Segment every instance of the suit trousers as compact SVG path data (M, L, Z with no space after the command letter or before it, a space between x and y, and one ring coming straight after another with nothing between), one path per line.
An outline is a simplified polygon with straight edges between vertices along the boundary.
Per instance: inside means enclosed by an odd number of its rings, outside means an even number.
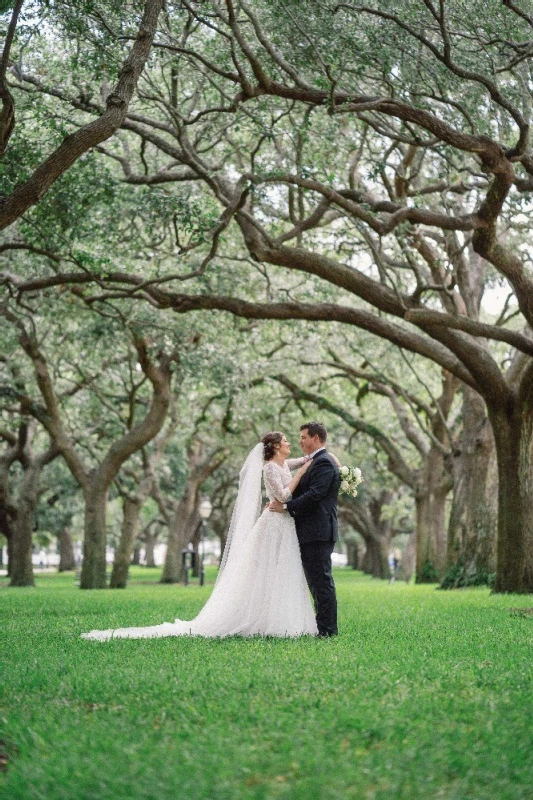
M337 624L337 604L335 586L332 575L331 558L334 547L334 541L316 541L308 543L300 543L300 548L305 576L314 602L318 632L319 636L333 636L338 633Z

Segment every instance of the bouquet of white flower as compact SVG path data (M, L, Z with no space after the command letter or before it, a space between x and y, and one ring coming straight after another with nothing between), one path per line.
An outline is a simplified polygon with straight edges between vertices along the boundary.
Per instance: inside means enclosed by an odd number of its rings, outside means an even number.
M341 466L339 471L341 478L340 491L345 494L354 497L357 495L357 486L364 481L360 469L356 467Z

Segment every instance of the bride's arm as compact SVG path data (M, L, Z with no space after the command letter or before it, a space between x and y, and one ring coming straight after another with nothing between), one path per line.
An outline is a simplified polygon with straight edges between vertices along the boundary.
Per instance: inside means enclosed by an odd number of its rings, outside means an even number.
M277 466L273 463L267 463L264 467L264 479L267 492L270 496L274 496L280 503L284 503L291 498L291 491L289 486L284 486L281 473Z
M290 470L292 470L301 466L308 460L306 456L302 456L302 457L286 459L286 463Z
M305 461L295 474L292 479L288 487L292 496L295 489L298 485L302 476L312 464L312 459L308 459L310 460Z
M307 461L296 473L288 486L283 486L281 473L275 463L267 463L264 468L264 478L267 489L279 502L284 503L291 499L294 490L298 484L302 476L312 463L311 461Z

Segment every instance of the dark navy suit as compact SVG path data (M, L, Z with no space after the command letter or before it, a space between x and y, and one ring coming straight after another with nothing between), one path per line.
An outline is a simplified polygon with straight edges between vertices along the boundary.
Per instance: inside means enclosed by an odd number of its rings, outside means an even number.
M331 572L331 556L335 543L338 539L337 510L337 498L340 482L339 471L334 459L323 449L313 457L313 463L302 477L294 492L292 499L287 502L287 510L294 519L301 552L304 571L314 601L319 635L328 636L337 635L337 608L335 588Z

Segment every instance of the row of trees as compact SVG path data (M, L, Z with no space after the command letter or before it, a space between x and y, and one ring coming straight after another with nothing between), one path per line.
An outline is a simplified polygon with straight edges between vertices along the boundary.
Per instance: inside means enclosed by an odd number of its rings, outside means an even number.
M23 316L56 312L57 300L140 329L174 328L176 315L208 310L222 327L221 311L251 320L307 320L265 330L274 347L263 372L237 368L239 396L270 396L273 384L301 410L316 408L372 446L391 471L368 505L364 525L357 508L344 513L378 544L388 537L382 516L394 517L388 492L413 497L418 579L480 580L495 570L495 591L533 591L531 291L528 218L533 171L529 125L531 102L531 16L516 2L491 3L483 19L456 2L259 3L224 1L131 4L126 11L104 3L33 3L27 19L4 51L2 80L16 108L32 117L22 133L18 125L4 129L6 195L0 202L3 256L11 261L3 280L9 296L3 311L33 369L45 413L39 412L32 394L23 409L43 425L84 492L87 510L83 585L102 585L102 502L123 465L160 431L169 406L171 365L181 358L173 335L156 357L139 332L132 335L141 368L154 393L143 424L132 427L91 472L78 463L72 438L62 430L39 336ZM500 290L501 306L490 318L483 311L483 296L491 287ZM292 358L292 371L280 370L280 348ZM315 346L307 347L308 327L321 333ZM20 3L7 18L9 30L15 30ZM385 406L389 411L385 426L375 424ZM448 525L445 498L454 492ZM38 27L44 14L50 35Z
M105 559L110 533L106 520L110 497L121 498L123 519L120 537L110 532L116 551L110 586L125 587L131 559L140 538L153 551L155 527L164 533L168 547L162 581L180 580L181 549L198 536L198 508L203 491L211 494L215 508L214 526L222 544L237 484L238 467L250 445L268 428L283 428L295 441L300 420L319 416L328 423L332 448L346 463L359 463L367 480L355 502L341 497L341 516L345 541L352 546L352 530L364 540L365 558L358 564L377 577L389 577L388 557L395 535L414 533L404 564L407 577L413 571L412 556L416 552L418 581L444 580L452 586L488 581L494 570L495 521L494 478L482 485L494 493L479 500L477 515L464 491L465 481L482 476L475 454L495 461L492 441L482 451L480 430L470 452L463 454L465 431L461 416L465 402L451 376L427 375L420 363L407 366L395 349L363 356L373 347L370 336L355 348L345 341L341 328L297 326L280 342L277 326L255 326L250 330L237 329L229 320L216 326L215 337L200 316L193 335L176 323L150 345L158 329L141 339L106 319L103 329L101 315L62 295L47 317L26 303L23 315L13 315L10 335L6 336L4 412L3 530L13 548L10 560L12 585L33 584L31 561L34 522L60 536L60 551L73 549L66 534L80 494L84 513L84 561L80 584L85 588L107 586ZM148 363L156 360L156 353L170 338L173 343L173 371L162 387L149 379ZM57 461L60 450L56 442L67 442L75 455ZM40 423L40 435L34 421L31 439L25 438L29 416ZM447 525L450 492L453 524ZM150 324L161 329L159 312ZM33 339L34 348L26 347L26 335ZM154 399L159 410L154 424ZM138 447L126 458L133 442Z

